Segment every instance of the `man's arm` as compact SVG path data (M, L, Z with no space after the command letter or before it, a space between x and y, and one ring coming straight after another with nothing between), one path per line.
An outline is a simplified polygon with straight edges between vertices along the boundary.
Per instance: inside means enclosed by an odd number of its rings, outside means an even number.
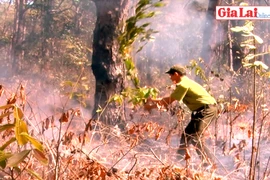
M171 97L163 97L165 98L157 99L151 99L151 98L147 100L146 104L144 105L144 109L148 111L152 110L150 109L158 108L160 109L162 107L167 108L169 104L170 105L174 100L175 102L175 99Z

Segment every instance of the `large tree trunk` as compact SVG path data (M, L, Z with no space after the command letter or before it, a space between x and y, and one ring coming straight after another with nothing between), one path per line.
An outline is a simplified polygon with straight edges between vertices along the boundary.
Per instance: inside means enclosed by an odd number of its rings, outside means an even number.
M118 52L119 44L117 39L120 31L121 26L127 16L128 12L128 5L130 0L95 0L96 7L96 11L97 17L96 24L94 32L93 47L92 66L93 73L95 77L96 81L95 99L95 103L93 111L94 115L99 105L103 108L108 99L113 95L122 91L124 87L123 80L124 82L124 66L123 62L119 56ZM121 119L122 121L123 113L121 110L115 108L114 104L110 104L104 111L100 117L101 121L107 124L114 125L118 124Z
M211 64L215 58L214 51L216 45L215 42L216 42L215 40L217 31L214 30L217 28L217 25L215 17L215 10L217 5L220 4L220 0L209 0L208 9L206 14L206 18L205 22L203 38L203 47L201 52L201 56L207 64L211 65Z

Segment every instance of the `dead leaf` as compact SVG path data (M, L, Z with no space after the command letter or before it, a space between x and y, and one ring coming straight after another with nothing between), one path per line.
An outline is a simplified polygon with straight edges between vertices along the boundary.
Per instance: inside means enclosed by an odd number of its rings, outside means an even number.
M69 145L71 142L73 138L74 134L73 132L68 132L70 133L65 133L63 141L64 146L65 145Z
M136 146L138 144L139 140L139 134L138 136L137 134L136 139L133 140L130 146L130 148L132 148Z
M1 84L0 87L0 96L1 98L4 92L3 86Z
M252 132L249 128L248 133L248 138L251 138L252 136Z
M222 177L215 177L214 180L222 180Z
M238 145L239 147L239 151L241 151L245 148L243 147L246 147L247 143L246 140L241 140Z
M230 148L229 153L230 154L231 154L233 150L237 148L235 144L233 142L233 146Z
M146 127L146 131L149 132L151 132L153 128L152 125L152 124L153 123L149 122Z
M83 133L79 135L79 142L84 144L85 143L86 135L87 134Z
M129 135L134 134L135 130L135 126L132 127L132 128L128 130L128 133Z
M161 134L164 130L161 126L161 129L160 127L155 137L155 140L158 140L160 138Z
M185 159L186 161L190 159L191 157L188 149L186 149Z
M44 133L45 129L45 123L46 122L42 121L42 133Z
M45 127L43 128L48 129L50 125L50 121L49 118L46 118L45 123Z
M234 157L235 162L239 162L240 160L240 154L238 152Z
M54 116L52 116L51 121L51 126L52 128L55 127L54 120Z
M72 109L71 110L71 114L73 114L75 116L80 116L81 114L81 113L80 109L74 109L76 110Z
M66 122L68 122L69 118L69 112L66 112L65 114L64 112L59 120L61 123Z
M149 178L154 171L154 168L151 168L149 172L149 173L145 176Z
M23 85L20 86L19 98L21 99L22 103L21 104L24 110L24 106L26 102L26 98L25 89Z
M16 101L16 97L15 93L12 93L10 98L7 100L7 104L14 104Z

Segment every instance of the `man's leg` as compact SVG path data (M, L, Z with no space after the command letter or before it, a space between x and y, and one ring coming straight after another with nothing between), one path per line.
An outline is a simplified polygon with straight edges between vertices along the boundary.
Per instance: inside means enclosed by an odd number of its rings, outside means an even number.
M192 138L193 140L192 134L194 134L195 130L194 132L194 127L195 125L193 124L197 122L191 120L185 129L181 136L179 148L178 147L177 153L183 157L186 155L186 151L188 146L191 142Z
M195 148L196 146L196 151L199 156L200 157L202 161L207 162L205 163L215 164L215 158L209 148L205 145L204 138L202 137L195 138L195 136L191 141L191 145L192 143Z
M185 133L182 133L180 141L180 143L179 147L177 151L177 154L183 157L186 155L186 151L188 144L188 142L186 141L188 141L186 136Z
M209 148L205 145L204 139L203 135L205 130L208 128L212 121L216 118L217 112L217 108L215 107L211 107L207 108L202 110L202 111L192 114L192 120L194 120L194 130L195 132L191 141L191 142L196 148L198 155L204 160L209 163L214 164L215 163L215 159Z

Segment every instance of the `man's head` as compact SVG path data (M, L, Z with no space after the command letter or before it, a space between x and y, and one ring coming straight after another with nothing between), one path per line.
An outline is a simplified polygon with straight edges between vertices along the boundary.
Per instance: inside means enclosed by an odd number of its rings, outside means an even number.
M171 79L174 84L176 84L180 82L182 77L186 75L186 70L183 66L179 65L175 65L173 66L167 71L165 72L169 74Z
M169 75L173 75L176 71L179 75L182 75L180 76L186 75L186 70L183 66L179 65L175 65L173 66L167 71L165 72L168 73Z

